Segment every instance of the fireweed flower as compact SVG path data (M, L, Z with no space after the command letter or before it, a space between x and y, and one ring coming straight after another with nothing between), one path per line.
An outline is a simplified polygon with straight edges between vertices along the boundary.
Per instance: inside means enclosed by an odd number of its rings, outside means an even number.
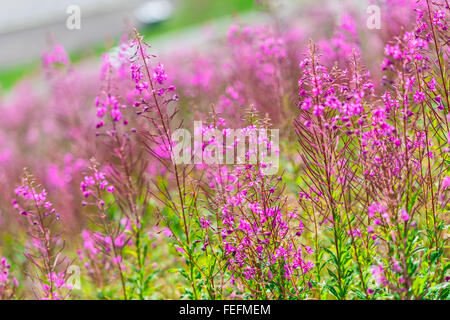
M414 95L414 101L415 103L419 103L424 102L426 98L424 93L420 91L416 91Z
M200 224L203 229L207 229L211 224L211 221L210 223L209 219L202 217L200 219Z
M124 274L126 270L122 257L124 248L128 243L128 234L131 233L131 227L129 222L126 218L117 225L111 220L108 210L114 203L107 199L107 193L114 193L114 187L109 183L107 174L99 170L97 160L91 159L90 175L85 176L83 181L80 184L80 188L86 200L83 204L85 206L90 206L95 208L95 213L90 217L96 231L83 230L82 234L84 242L83 249L78 251L78 258L84 263L84 267L91 278L102 290L111 279L111 272L116 274L122 285L123 294L125 299L127 298Z
M145 288L151 284L146 281L142 272L146 273L152 270L145 267L148 256L143 252L148 252L145 244L148 239L145 235L144 215L148 213L148 205L150 194L145 186L147 182L143 178L153 170L159 171L161 167L150 162L142 153L145 149L142 143L141 134L144 131L142 121L154 106L149 103L151 98L159 93L151 91L151 82L154 78L149 78L142 65L136 61L136 44L134 40L124 39L116 52L111 52L105 56L101 79L103 83L96 104L102 122L97 126L98 130L97 135L108 151L110 161L105 173L108 177L107 182L100 182L99 187L100 191L108 193L114 193L114 204L121 208L121 212L130 222L131 228L126 231L127 237L126 244L133 244L129 249L136 252L132 263L137 267L133 270L139 274L139 280L131 283L140 299L144 299ZM117 233L122 229L114 220L103 219L108 220L106 228L102 227L102 234L110 236L114 245L118 245L111 253L111 259L117 267L115 268L122 287L123 298L128 298L123 267L126 261L121 252L123 240ZM97 192L96 203L108 210L110 204L103 195L99 197ZM162 64L156 73L161 81L164 77ZM168 86L164 92L172 92L174 88ZM160 143L161 148L164 149L164 144ZM166 157L171 154L165 151Z
M275 203L282 201L281 195L277 192L279 180L275 178L270 179L262 174L258 165L245 165L232 171L234 184L229 187L223 187L227 180L224 176L225 171L220 174L221 180L216 179L211 187L224 197L215 198L220 209L221 214L218 224L222 241L222 247L227 258L228 269L235 280L245 286L258 286L262 289L280 277L286 280L295 282L307 278L310 271L314 265L306 256L313 254L311 247L295 248L294 241L303 227L302 222L297 220L298 229L292 226L297 218L294 214L286 212ZM295 293L300 295L306 288L302 287ZM261 190L261 193L254 190Z
M318 46L321 52L323 52L323 63L328 66L332 66L334 63L338 63L339 66L343 68L347 66L349 61L348 61L347 57L351 55L354 50L358 50L359 46L359 40L356 29L356 25L357 21L349 14L343 14L338 26L335 28L333 36L329 39L324 39L318 42Z
M15 277L11 274L10 269L11 267L5 257L1 257L0 262L0 300L6 300L13 299L17 288L19 283Z
M51 51L42 53L42 60L44 67L49 67L53 65L59 64L66 65L69 63L69 59L67 54L64 48L60 45L55 45L52 49Z
M27 233L30 238L30 243L24 255L34 267L36 271L36 275L32 279L38 287L36 293L40 299L64 299L71 295L72 286L66 284L68 263L67 259L62 253L64 246L63 242L59 237L59 233L55 233L55 227L59 224L60 216L53 207L52 203L47 198L47 192L37 185L32 175L25 171L22 185L18 187L14 190L17 198L12 200L13 206L28 223L28 228Z
M334 251L327 251L331 258L334 276L330 285L334 286L333 294L338 298L345 298L338 293L343 284L346 267L341 264L338 257L345 255L353 255L356 262L359 278L364 279L363 267L359 259L360 253L359 246L368 239L362 236L364 227L354 219L349 211L355 204L352 188L357 182L355 168L352 164L357 148L363 148L357 151L360 157L358 165L367 176L375 176L383 160L374 155L372 165L368 163L369 150L374 144L370 139L384 136L393 129L386 124L387 117L385 108L373 108L373 118L365 107L372 103L375 92L368 72L364 72L360 66L358 54L354 50L349 60L350 70L330 73L319 59L315 45L311 43L309 55L300 63L302 74L298 82L300 87L298 116L295 123L304 171L304 177L300 186L301 194L299 204L303 211L303 215L311 225L315 226L314 232L318 240L319 226L324 224L331 230L330 245ZM369 218L382 209L376 204L369 204ZM367 292L367 286L364 280L360 284L363 292ZM342 241L349 241L350 247L341 245ZM316 251L320 250L319 243L315 242ZM371 132L367 129L371 125L376 128ZM390 103L390 98L387 94L384 99ZM339 199L338 194L348 194ZM305 108L304 103L313 105ZM304 194L311 195L305 198ZM317 260L316 265L321 263Z
M442 189L445 190L450 187L450 176L446 176L448 177L444 177L442 181Z
M406 210L407 209L402 209L401 212L401 219L405 222L409 220L410 218L410 216Z
M380 265L373 265L371 268L371 272L377 284L381 286L386 286L387 284L386 277L385 279L384 272L384 268Z
M97 135L107 147L109 155L114 160L109 162L107 175L111 185L102 184L100 188L105 188L108 192L115 193L116 204L131 223L132 227L128 232L132 245L134 265L133 271L138 280L131 283L138 297L144 299L151 283L146 280L152 270L146 267L148 256L147 243L150 239L145 236L146 224L150 223L147 218L150 199L154 195L147 187L147 175L156 176L167 171L168 162L171 161L171 127L168 123L173 116L167 114L167 103L178 100L174 86L168 83L169 79L162 64L153 65L154 56L147 53L148 47L137 33L133 40L122 41L118 55L114 56L110 54L104 58L103 86L95 107L100 108L101 125L96 125L99 129ZM113 260L118 265L122 265L125 260L117 249ZM119 272L124 298L128 298L123 274L120 270ZM142 154L146 151L157 160L151 163L148 158ZM100 207L108 207L108 202L102 199Z
M448 8L443 1L419 0L414 20L407 0L387 0L382 9L382 29L366 38L361 17L345 14L331 37L319 41L320 52L299 58L307 35L284 19L283 28L263 26L230 27L227 41L204 52L181 52L159 61L139 39L124 40L102 58L100 90L95 98L99 80L86 71L75 72L61 46L56 46L42 56L48 88L41 93L23 84L17 89L12 103L1 99L0 172L4 186L11 186L16 168L28 163L45 172L46 190L22 184L11 204L19 219L29 224L30 239L25 245L28 258L39 257L39 266L46 255L45 237L39 238L39 212L44 219L44 229L55 240L62 223L68 233L81 231L80 260L90 281L103 292L116 296L121 282L124 298L147 298L154 288L145 287L153 265L144 260L170 242L176 248L170 252L183 269L180 273L192 287L183 292L186 298L318 298L334 296L338 298L445 299L445 241L449 188L448 156L450 148L448 85ZM251 105L262 114L268 114L284 131L282 164L287 169L283 177L268 178L260 171L265 164L257 161L237 167L209 164L176 167L171 164L171 131L179 127L187 108L193 117L207 118L204 106L214 105L211 123L199 133L210 137L198 145L204 159L214 159L213 147L221 142L212 133L219 128L226 137L225 121L245 128L242 133L252 133L264 122L239 112ZM48 271L35 266L37 296L50 299L64 298L71 287L67 284L63 265ZM75 159L94 152L107 164L103 170L80 176L81 165ZM384 52L381 68L369 64L371 75L363 68L360 54L370 63L375 52ZM291 120L294 114L300 153L292 156ZM17 287L8 271L6 297ZM0 231L4 232L9 213L1 210ZM4 273L0 273L0 299L4 291ZM61 162L67 151L73 153L73 160ZM247 162L257 153L252 149L244 155ZM57 255L62 240L51 242ZM332 13L321 10L322 16L327 20ZM290 193L295 182L299 189L297 194ZM181 95L180 108L172 105ZM84 216L76 205L82 200ZM86 105L96 111L92 119ZM1 260L0 271L9 264ZM319 38L324 28L315 28ZM363 43L370 41L370 53ZM149 152L152 162L142 153Z

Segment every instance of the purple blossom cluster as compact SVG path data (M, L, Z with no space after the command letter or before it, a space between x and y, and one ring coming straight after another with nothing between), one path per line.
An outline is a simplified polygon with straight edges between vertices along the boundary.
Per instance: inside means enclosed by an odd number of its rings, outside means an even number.
M8 263L5 257L0 258L0 296L1 300L8 300L13 298L15 294L16 289L19 285L19 284L18 280L14 277L12 275L10 271L11 266Z
M382 30L367 30L365 18L346 3L341 19L333 24L335 13L312 5L305 7L305 19L318 28L297 23L296 11L266 25L230 26L227 36L203 49L178 50L158 58L137 30L121 39L117 46L104 55L98 71L72 64L63 48L58 44L42 55L45 90L39 91L23 82L8 99L0 99L0 187L8 201L0 200L0 253L14 262L12 268L4 257L0 261L0 299L28 298L49 299L157 299L166 298L211 299L448 299L448 270L447 229L450 204L449 57L448 1L444 0L388 0L380 5ZM194 122L193 141L186 142L187 161L174 161L177 129L188 130ZM75 286L69 268L80 265L81 286ZM17 178L25 165L33 169L36 179L26 170L19 187ZM21 245L25 259L15 255ZM267 134L278 129L280 144L277 136ZM275 174L267 174L267 169L276 167ZM277 166L267 155L278 158Z

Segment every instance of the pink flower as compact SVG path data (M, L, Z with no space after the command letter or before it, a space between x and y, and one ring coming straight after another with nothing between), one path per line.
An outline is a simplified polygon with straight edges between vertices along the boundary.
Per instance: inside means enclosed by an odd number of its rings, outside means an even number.
M416 91L414 95L414 102L417 103L421 103L425 101L426 99L426 97L424 93L420 91Z
M450 176L446 176L448 177L444 177L442 181L442 189L445 190L450 187Z
M69 63L69 59L67 54L64 48L60 45L55 45L50 52L44 52L42 55L42 62L44 66L45 67L49 67L54 64L58 64L66 65Z
M165 72L163 64L159 63L154 70L153 77L159 84L163 84L167 79L167 76Z
M178 246L175 246L176 251L177 251L182 254L186 253L184 252L186 251L182 248Z
M210 225L211 224L209 220L209 219L202 217L200 219L200 224L203 229L207 229Z
M371 272L377 284L380 285L385 286L386 282L386 278L384 276L384 270L382 266L378 264L379 265L375 265L371 266Z
M406 209L403 208L401 211L401 219L405 222L409 220L410 218L409 214L407 213Z

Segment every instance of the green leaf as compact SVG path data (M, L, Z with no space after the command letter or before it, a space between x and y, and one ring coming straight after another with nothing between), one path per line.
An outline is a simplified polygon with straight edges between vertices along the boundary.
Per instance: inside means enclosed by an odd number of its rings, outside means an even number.
M340 297L334 287L331 286L327 284L326 287L330 293L338 299L340 299Z
M442 250L437 250L439 251L433 251L430 255L430 264L432 264L436 263L437 260L442 256L443 252Z
M407 212L410 213L412 212L412 209L421 190L422 191L421 189L420 189L416 191L411 198L411 199L407 206Z

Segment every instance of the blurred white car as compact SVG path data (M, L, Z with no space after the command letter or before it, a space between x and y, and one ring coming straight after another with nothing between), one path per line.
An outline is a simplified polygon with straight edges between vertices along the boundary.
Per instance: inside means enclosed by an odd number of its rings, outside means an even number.
M149 1L141 5L135 9L135 16L138 22L143 25L152 25L166 20L172 15L173 11L173 6L171 2L167 0L152 0L154 1Z

